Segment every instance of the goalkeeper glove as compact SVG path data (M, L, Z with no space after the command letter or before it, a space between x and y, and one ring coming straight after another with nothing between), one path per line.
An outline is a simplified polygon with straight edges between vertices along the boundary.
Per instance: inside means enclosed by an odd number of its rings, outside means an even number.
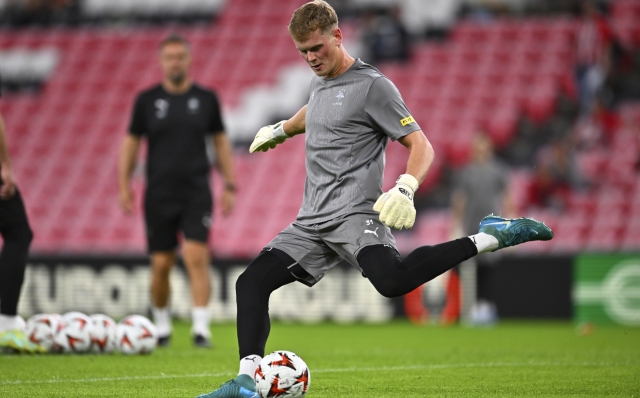
M263 127L257 133L250 147L250 153L261 151L265 152L269 149L273 149L277 144L281 144L290 136L285 133L283 127L285 121L281 121L275 124Z
M381 222L388 226L396 229L400 229L404 228L409 229L413 227L415 221L416 213L413 201L413 196L419 185L418 181L411 175L404 174L397 179L395 187L380 196L374 205L373 210L380 213L379 218Z

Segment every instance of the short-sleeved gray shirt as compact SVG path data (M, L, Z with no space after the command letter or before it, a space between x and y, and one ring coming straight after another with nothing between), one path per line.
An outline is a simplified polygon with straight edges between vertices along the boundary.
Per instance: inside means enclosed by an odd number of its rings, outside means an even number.
M358 59L344 74L332 79L315 76L311 83L311 91L306 113L306 178L303 201L297 220L300 224L311 225L334 219L343 215L363 211L370 212L374 203L382 193L382 182L386 147L389 139L396 140L420 129L412 117L395 85L375 68Z
M463 219L463 226L465 234L475 234L478 230L478 225L483 218L491 213L495 213L499 212L502 206L502 200L506 190L508 181L508 168L497 160L493 159L484 163L472 163L462 170L457 183L457 189L463 193L466 198Z

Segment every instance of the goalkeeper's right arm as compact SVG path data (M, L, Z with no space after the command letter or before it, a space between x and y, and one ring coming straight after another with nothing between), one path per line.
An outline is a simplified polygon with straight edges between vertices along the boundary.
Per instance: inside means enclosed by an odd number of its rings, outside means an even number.
M256 135L250 147L250 153L258 151L266 152L267 150L275 148L275 146L282 143L288 138L305 132L306 112L306 105L292 117L292 118L286 121L281 121L273 125L266 126L260 129Z

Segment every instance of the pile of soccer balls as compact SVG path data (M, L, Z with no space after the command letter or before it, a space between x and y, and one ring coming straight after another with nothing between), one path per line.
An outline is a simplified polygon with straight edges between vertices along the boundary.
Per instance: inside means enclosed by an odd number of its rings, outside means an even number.
M82 313L73 311L61 316L57 314L41 314L35 315L28 319L26 330L27 335L31 341L44 347L51 353L111 353L117 350L124 354L147 354L152 352L156 347L158 335L155 325L146 317L139 315L129 315L117 323L107 315L99 314L88 316Z

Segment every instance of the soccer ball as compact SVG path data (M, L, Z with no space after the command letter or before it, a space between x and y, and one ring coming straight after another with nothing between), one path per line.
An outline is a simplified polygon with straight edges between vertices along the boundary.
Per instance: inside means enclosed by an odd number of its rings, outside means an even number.
M140 315L130 315L121 320L116 329L116 339L117 345L121 353L126 354L146 354L150 353L156 348L158 336L157 327L147 318Z
M311 379L308 367L304 361L294 353L286 351L276 351L264 357L257 368L255 375L255 380L257 391L261 398L273 397L292 398L303 398L308 391Z
M60 318L58 314L37 314L29 318L26 324L26 333L30 340L30 341L43 347L49 351L54 351L54 337Z
M92 352L101 353L112 353L116 348L116 323L111 317L101 314L90 315L93 325L91 332L92 348Z
M67 353L83 353L89 351L92 344L91 337L91 333L93 325L91 318L82 313L74 311L64 314L58 324L54 337L54 347L56 351Z

